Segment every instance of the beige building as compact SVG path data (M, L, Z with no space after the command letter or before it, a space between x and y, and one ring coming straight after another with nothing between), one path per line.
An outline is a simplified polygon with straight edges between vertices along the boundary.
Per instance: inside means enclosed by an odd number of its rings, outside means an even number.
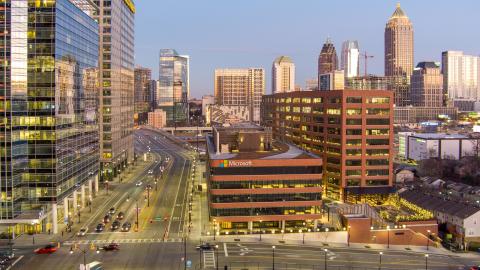
M329 73L323 74L320 75L319 80L320 78L319 85L319 90L343 90L345 87L345 75L344 70L336 70Z
M443 76L442 76L439 63L431 62L420 62L415 69L411 78L411 97L413 106L434 107L442 107L444 103L443 88Z
M99 23L100 43L99 66L100 82L99 108L101 171L101 178L105 180L112 179L126 166L134 159L133 137L134 115L134 19L135 7L130 0L123 1L99 1L99 11L96 19Z
M272 66L272 93L281 93L295 91L295 66L291 58L287 56L281 56L276 58Z
M148 125L159 129L165 127L167 122L167 116L165 111L161 109L157 109L153 112L149 112L148 115Z
M260 106L262 95L265 95L265 73L263 68L246 68L244 69L216 69L214 77L214 89L216 104L218 105L235 106L245 106L249 107L250 113L249 112L250 117L249 121L256 122L260 122Z

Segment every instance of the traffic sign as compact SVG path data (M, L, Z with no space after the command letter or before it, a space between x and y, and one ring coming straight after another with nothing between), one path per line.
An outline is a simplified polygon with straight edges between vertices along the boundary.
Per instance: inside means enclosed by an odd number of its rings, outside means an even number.
M191 268L192 266L192 261L191 260L187 260L187 265L186 263L187 268Z

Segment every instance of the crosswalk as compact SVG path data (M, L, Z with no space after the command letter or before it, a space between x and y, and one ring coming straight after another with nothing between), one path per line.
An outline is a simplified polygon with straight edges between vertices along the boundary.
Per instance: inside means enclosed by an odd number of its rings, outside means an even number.
M151 238L147 239L146 238L142 239L118 239L110 240L106 239L98 240L86 240L70 241L66 241L62 244L69 246L69 245L78 244L82 245L91 244L106 244L114 242L120 244L131 244L152 243L166 243L164 242L176 243L183 242L183 238L170 238L163 240L164 239L155 238Z
M213 250L203 251L204 269L212 268L215 268L215 255Z

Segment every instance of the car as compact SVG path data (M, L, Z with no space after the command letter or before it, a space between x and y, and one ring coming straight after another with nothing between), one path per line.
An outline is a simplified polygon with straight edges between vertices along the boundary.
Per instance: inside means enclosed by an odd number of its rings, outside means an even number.
M115 251L119 250L119 244L115 243L111 242L113 243L107 244L109 245L105 245L101 248L105 251Z
M122 224L122 226L121 231L126 232L130 231L131 227L131 223L130 222L126 222Z
M51 254L57 251L57 246L53 245L47 245L42 248L38 248L33 251L37 254Z
M96 232L102 232L104 230L105 226L103 223L99 223L96 227Z
M143 183L140 181L139 180L136 184L137 187L141 186Z
M197 251L198 250L201 250L206 251L211 250L215 247L214 246L208 243L203 243L203 244L196 246Z
M148 173L149 174L153 174L153 170L149 170Z
M88 228L84 227L85 228L81 228L77 233L77 236L85 236L88 231Z
M117 210L113 207L109 209L108 214L113 215L116 211Z
M106 215L105 215L103 219L103 223L105 223L105 224L110 222L111 218L112 217L108 214Z
M122 220L124 217L125 216L123 212L119 212L117 215L117 219Z
M120 221L116 220L113 222L112 222L111 226L111 230L113 231L118 229L120 226Z
M471 265L470 270L480 270L480 266L472 266Z
M146 186L146 190L152 190L152 186L153 185L149 184Z

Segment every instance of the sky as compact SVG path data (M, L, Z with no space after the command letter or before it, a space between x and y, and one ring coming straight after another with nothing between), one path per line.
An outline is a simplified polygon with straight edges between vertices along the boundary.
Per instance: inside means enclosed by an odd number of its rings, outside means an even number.
M158 79L158 57L160 48L174 48L181 54L190 55L190 85L191 97L197 98L207 94L213 94L213 76L215 68L237 68L260 67L265 68L266 78L266 94L271 93L271 64L278 55L289 55L296 65L296 84L303 87L306 80L316 76L318 55L326 39L330 38L335 45L338 56L343 40L358 40L361 52L366 51L375 57L368 61L368 73L383 75L384 30L385 24L393 12L398 1L390 0L203 0L137 0L136 5L137 11L135 21L135 59L138 66L152 68L152 78ZM415 63L422 61L441 61L441 52L447 50L461 50L469 54L480 55L480 22L478 18L480 7L480 0L402 0L400 5L414 25Z

